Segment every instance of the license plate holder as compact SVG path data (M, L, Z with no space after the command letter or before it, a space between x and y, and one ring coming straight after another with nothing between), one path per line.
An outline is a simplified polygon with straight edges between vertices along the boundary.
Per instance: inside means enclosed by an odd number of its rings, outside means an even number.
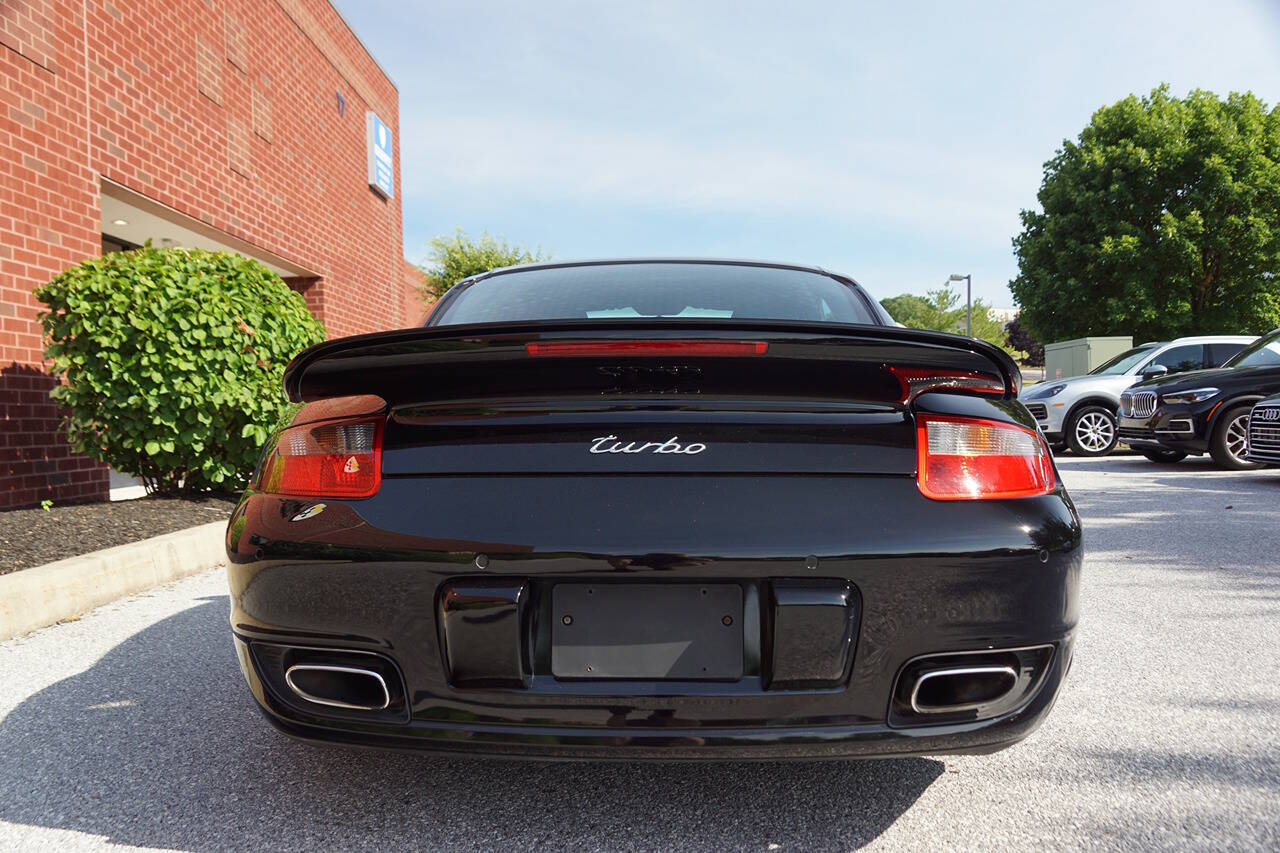
M552 588L551 662L553 675L559 679L696 680L735 681L743 674L743 590L738 584L593 584L561 583Z

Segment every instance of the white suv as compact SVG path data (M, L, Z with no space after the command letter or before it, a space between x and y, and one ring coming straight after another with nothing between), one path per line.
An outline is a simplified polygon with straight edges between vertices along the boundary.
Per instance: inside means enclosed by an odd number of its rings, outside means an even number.
M1025 388L1019 398L1035 418L1039 427L1054 448L1068 447L1076 454L1087 456L1104 456L1114 448L1117 438L1117 412L1120 394L1135 382L1161 375L1218 367L1254 340L1255 336L1204 336L1180 338L1171 342L1146 343L1119 355L1085 375L1042 382Z

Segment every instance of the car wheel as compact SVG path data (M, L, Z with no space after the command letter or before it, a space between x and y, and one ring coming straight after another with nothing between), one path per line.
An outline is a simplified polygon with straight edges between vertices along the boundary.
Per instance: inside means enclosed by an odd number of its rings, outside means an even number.
M1169 464L1178 462L1185 458L1188 454L1180 451L1168 449L1142 449L1140 452L1142 456L1155 463Z
M1262 468L1263 464L1247 461L1244 457L1247 440L1248 422L1251 406L1246 404L1229 409L1218 419L1209 443L1210 455L1219 467L1229 470L1248 470Z
M1066 430L1068 445L1074 454L1089 457L1098 457L1107 455L1115 446L1117 439L1117 429L1115 414L1101 406L1086 406L1073 414Z

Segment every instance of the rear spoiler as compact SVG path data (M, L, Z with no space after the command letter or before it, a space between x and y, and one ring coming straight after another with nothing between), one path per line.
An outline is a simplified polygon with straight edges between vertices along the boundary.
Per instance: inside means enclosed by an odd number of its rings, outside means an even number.
M764 366L800 361L806 378L830 372L847 363L891 365L908 370L943 370L989 377L994 392L1003 383L1003 396L1013 398L1021 389L1021 374L1013 360L997 346L964 336L894 327L830 323L707 318L694 321L683 319L595 319L515 322L424 327L361 335L326 341L295 356L282 377L286 394L295 403L372 393L395 405L487 396L516 386L537 394L541 370L558 364L565 370L566 357L534 358L534 354L554 356L573 341L717 341L759 344L763 359L737 359L743 369L759 373ZM685 356L664 361L708 362L695 350ZM595 361L617 363L621 359L602 357ZM564 342L547 349L547 342ZM734 355L731 349L716 355Z

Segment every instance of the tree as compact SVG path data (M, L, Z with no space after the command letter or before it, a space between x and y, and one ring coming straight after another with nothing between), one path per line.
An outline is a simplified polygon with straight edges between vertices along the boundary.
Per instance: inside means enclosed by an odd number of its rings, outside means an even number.
M1139 340L1166 339L1188 334L1264 332L1280 324L1280 108L1270 110L1254 95L1233 93L1224 100L1200 89L1179 100L1163 85L1144 98L1132 96L1097 111L1074 143L1068 140L1046 165L1038 198L1041 210L1021 212L1023 231L1012 241L1020 272L1010 284L1027 331L1044 341L1105 334L1130 334Z
M1003 323L991 316L990 308L982 299L975 299L972 304L972 336L1008 350L1006 343L1007 337ZM963 305L958 308L957 329L958 333L963 334L965 326L965 309Z
M51 394L67 411L67 432L75 449L126 474L141 477L149 491L163 493L242 489L272 429L290 409L280 379L291 357L324 339L324 327L310 315L303 299L276 274L257 261L234 254L193 249L157 249L149 247L92 258L64 272L35 292L48 309L40 314L53 373L65 380Z
M925 297L914 294L904 294L883 300L881 304L895 320L910 328L964 334L966 325L966 307L960 300L960 293L949 284L941 288L928 291ZM981 300L974 300L972 304L972 329L973 337L1004 347L1006 337L1002 324L991 318L989 307Z
M464 278L493 269L545 260L540 247L532 250L497 239L484 232L478 240L472 240L459 227L451 237L437 236L430 241L430 261L423 269L425 283L424 292L429 302L434 302L456 283Z
M910 328L927 328L923 319L928 310L928 303L925 297L914 294L903 294L881 300L882 307L898 322Z
M1015 317L1005 326L1007 347L1012 350L1025 353L1024 363L1031 366L1043 366L1045 357L1044 346L1029 333L1020 321L1020 317Z

